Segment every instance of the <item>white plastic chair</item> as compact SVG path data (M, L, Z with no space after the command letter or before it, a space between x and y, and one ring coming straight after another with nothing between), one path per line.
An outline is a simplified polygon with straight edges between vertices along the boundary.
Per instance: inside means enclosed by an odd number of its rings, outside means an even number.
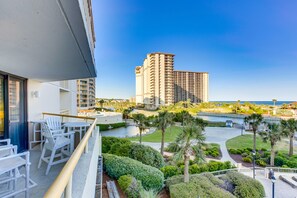
M74 143L72 138L67 138L73 136L75 132L61 133L53 133L52 131L47 124L43 123L42 126L42 133L46 140L42 151L38 166L39 169L43 161L49 164L48 165L46 170L46 174L47 176L51 167L52 166L61 163L66 162L69 158L71 156L70 145ZM47 150L51 151L51 155L46 157L45 154ZM61 158L58 160L54 161L57 157ZM61 152L56 152L59 151Z
M0 175L2 176L0 180L0 185L2 185L6 183L8 184L8 190L0 192L0 197L4 198L13 197L21 193L25 192L25 198L29 198L29 189L37 185L36 184L36 183L31 180L30 177L30 172L29 170L30 166L30 162L29 158L30 158L29 152L25 152L23 153L17 154L17 146L14 146L10 145L8 146L0 149ZM21 179L19 178L23 178L25 179L25 183L23 188L20 188L16 189L16 184L18 179ZM19 168L24 167L25 167L25 174L20 174ZM12 182L12 185L9 184ZM6 174L7 176L4 175Z
M63 127L62 122L60 117L49 117L45 119L46 122L48 126L51 131L51 132L55 134L56 133L60 134L65 132L65 128Z
M1 148L11 145L11 140L9 139L3 139L1 140L0 141L0 148Z

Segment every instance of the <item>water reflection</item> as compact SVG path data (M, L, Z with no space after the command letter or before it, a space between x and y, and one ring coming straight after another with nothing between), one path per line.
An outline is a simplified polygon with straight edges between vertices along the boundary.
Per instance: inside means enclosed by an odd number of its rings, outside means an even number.
M232 120L234 123L243 124L244 120L243 118L233 118L227 117L211 116L198 116L198 117L203 119L204 120L212 122L226 122L226 120Z

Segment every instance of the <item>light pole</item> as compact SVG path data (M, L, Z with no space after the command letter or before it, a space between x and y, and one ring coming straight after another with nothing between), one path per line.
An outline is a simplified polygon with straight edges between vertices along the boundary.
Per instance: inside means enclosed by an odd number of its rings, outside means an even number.
M244 124L242 124L241 129L241 135L243 135L243 132L245 128L244 129Z
M253 179L255 179L255 158L256 152L254 149L252 153L253 157Z
M272 198L276 197L275 196L275 184L276 180L274 176L273 176L271 180L272 182Z
M272 183L272 198L276 197L275 196L275 185L276 179L274 175L274 171L271 169L270 169L268 177L271 181Z

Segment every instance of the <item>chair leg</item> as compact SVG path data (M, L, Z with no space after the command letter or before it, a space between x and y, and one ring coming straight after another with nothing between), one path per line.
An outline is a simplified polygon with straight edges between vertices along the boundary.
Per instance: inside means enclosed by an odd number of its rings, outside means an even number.
M54 149L53 149L51 154L49 162L47 167L46 174L47 176L52 165L53 161L55 157L56 150Z
M46 150L46 149L44 146L43 148L40 159L38 164L38 168L42 167L41 166L41 164L43 160Z
M26 189L25 194L25 198L29 198L29 166L30 165L26 164L26 182L25 187Z

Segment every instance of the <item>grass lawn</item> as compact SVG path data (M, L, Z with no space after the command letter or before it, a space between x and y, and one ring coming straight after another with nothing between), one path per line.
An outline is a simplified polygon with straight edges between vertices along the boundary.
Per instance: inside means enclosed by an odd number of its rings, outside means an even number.
M181 127L173 126L167 129L165 133L165 142L174 142L178 134L181 133ZM154 132L154 133L146 135L143 136L142 139L143 142L161 142L161 137L162 135L160 130L158 130ZM133 138L128 138L132 141L139 141L139 137L131 137Z
M238 136L236 137L228 140L226 143L227 148L229 149L231 148L236 149L253 148L253 135L251 134L246 134L248 135ZM286 141L282 140L282 141L277 143L276 148L276 150L287 153L289 148L289 143ZM260 136L257 136L256 139L256 147L259 149L264 148L268 150L270 150L270 144L269 142L265 143L262 140ZM294 152L297 152L297 148L294 147Z

